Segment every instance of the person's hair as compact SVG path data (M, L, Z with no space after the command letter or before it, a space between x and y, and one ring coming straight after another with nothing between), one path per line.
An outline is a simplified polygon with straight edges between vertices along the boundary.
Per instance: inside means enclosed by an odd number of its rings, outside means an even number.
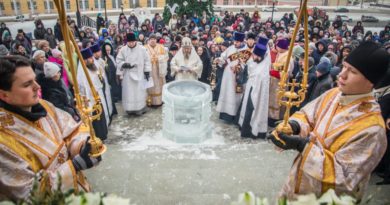
M31 64L27 58L20 56L7 56L3 57L0 57L0 89L3 90L8 91L11 89L13 81L14 81L14 72L15 74L17 68L22 67L31 66Z
M43 47L48 46L49 48L49 42L46 40L42 40L38 42L37 48L40 50L44 49L43 48Z

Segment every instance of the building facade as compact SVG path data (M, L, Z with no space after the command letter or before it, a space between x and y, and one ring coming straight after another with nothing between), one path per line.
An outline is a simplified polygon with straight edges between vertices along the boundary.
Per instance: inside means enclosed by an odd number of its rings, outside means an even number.
M0 0L0 16L8 16L24 14L45 14L56 13L57 11L53 0ZM165 0L77 0L79 4L80 11L104 11L105 5L106 4L108 10L120 10L123 6L123 9L135 8L140 7L165 7ZM68 12L75 12L77 7L76 0L65 0L65 7Z

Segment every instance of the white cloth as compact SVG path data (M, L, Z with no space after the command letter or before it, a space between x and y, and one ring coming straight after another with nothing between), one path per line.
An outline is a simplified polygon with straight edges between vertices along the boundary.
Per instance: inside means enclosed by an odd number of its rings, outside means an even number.
M193 47L192 48L192 50L189 59L185 59L183 53L182 48L180 48L177 54L172 58L171 63L171 76L175 76L175 80L198 80L202 74L203 64L200 58ZM181 66L188 68L188 70L184 71L183 72Z
M98 67L97 71L93 71L87 68L88 73L91 79L93 85L100 98L100 99L105 116L107 125L108 127L109 121L109 109L106 102L105 95L104 97L103 85L100 80L99 76L99 72L101 72ZM77 78L79 85L80 93L81 95L86 96L89 101L89 107L91 107L95 104L95 100L92 94L92 92L85 74L83 69L81 63L79 63L77 73ZM102 72L104 73L104 69Z
M105 70L106 62L101 58L97 59L99 60L94 59L95 66L100 70L103 76L105 84L105 94L107 106L109 112L108 115L111 116L112 116L113 110L113 105L111 97L111 92L110 85L108 81L108 77L106 74ZM107 121L111 120L109 119L111 118L107 118Z
M241 93L236 93L236 76L232 69L234 67L238 64L238 59L234 61L230 62L231 61L227 58L231 55L237 52L247 49L246 45L242 48L237 49L234 45L232 45L224 51L219 59L221 64L227 63L226 67L225 67L222 80L220 93L216 110L221 113L226 113L232 116L236 116L243 94Z
M248 79L243 100L239 121L239 125L242 126L244 119L246 111L249 95L250 90L252 89L251 96L250 94L253 105L254 109L252 114L250 123L252 130L252 134L256 137L259 133L263 133L267 132L268 122L267 124L268 116L269 87L270 79L270 75L269 75L271 64L271 59L269 50L264 57L263 61L259 63L254 62L252 58L247 62L248 68Z
M150 59L149 55L144 47L138 45L133 48L126 46L122 47L119 51L116 59L117 65L117 75L119 75L122 80L122 101L123 107L125 111L139 111L145 108L146 104L147 92L143 85L145 77L143 72L151 72L151 68ZM135 65L135 67L131 69L122 69L122 65L125 63L130 63L131 65Z

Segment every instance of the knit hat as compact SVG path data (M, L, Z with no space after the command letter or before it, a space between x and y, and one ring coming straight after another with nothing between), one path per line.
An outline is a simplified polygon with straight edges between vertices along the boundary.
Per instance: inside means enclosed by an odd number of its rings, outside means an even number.
M234 37L232 38L236 41L243 42L245 38L245 34L240 32L234 32Z
M45 52L41 50L36 50L33 55L32 58L35 59L39 56L45 56Z
M51 78L55 76L60 70L60 68L57 64L50 62L45 62L43 66L43 68L44 74L46 78Z
M91 50L89 49L91 48L84 48L86 49L82 49L81 52L83 59L86 60L89 58L93 57L93 54Z
M95 44L90 47L90 48L93 53L95 53L101 51L101 48L98 43Z
M53 57L58 58L62 55L62 52L60 50L56 49L53 49L51 50Z
M268 44L269 39L264 37L260 36L257 43L265 46Z
M386 72L389 64L390 55L382 48L374 42L369 42L369 41L361 44L355 49L346 57L345 61L350 64L357 69L371 82L375 85L382 79Z
M287 50L289 46L289 44L288 40L283 38L284 39L281 39L277 40L276 46L282 49Z
M299 58L302 53L304 53L304 50L301 46L297 45L298 46L294 46L293 49L292 54L295 58Z
M326 73L330 72L331 63L330 65L329 61L322 61L324 62L320 62L316 67L316 69L319 73L323 74L327 74Z
M136 41L136 38L134 33L127 33L126 36L126 38L128 42L131 41Z
M3 57L8 55L9 53L9 52L6 46L2 44L0 46L0 57Z
M267 47L261 44L256 44L254 48L253 53L254 54L262 58L263 58L267 51Z

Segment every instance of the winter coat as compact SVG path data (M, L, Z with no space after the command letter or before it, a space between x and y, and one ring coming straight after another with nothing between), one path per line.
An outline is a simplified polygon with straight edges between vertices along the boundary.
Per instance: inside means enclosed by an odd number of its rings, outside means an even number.
M55 38L59 41L63 41L63 37L60 24L59 23L55 23L57 24L54 26L54 32Z
M44 36L44 39L48 41L51 49L53 49L57 47L57 42L55 36L53 34L49 34L47 32Z
M332 88L333 88L333 80L330 74L330 72L328 72L317 78L317 79L313 86L313 89L309 97L309 101L311 101L315 99L324 93Z
M46 33L46 32L45 28L41 27L43 28L36 28L34 31L34 36L36 40L40 40L44 39L44 37Z
M46 77L42 74L37 77L38 78L38 82L41 86L42 98L50 102L56 107L65 111L72 115L73 117L77 116L77 113L75 108L73 105L72 100L73 98L70 92L65 86L62 80L56 81L53 80L49 78L44 78Z

